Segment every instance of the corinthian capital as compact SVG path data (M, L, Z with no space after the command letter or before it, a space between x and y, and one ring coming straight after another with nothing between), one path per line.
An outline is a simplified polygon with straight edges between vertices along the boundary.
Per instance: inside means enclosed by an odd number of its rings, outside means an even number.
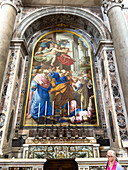
M122 7L123 6L122 2L124 1L122 0L102 0L102 5L104 9L104 12L106 15L110 8L111 8L116 5L118 5Z
M12 6L16 9L17 13L21 12L20 11L20 7L22 6L22 0L3 0L1 4L2 7L4 4L8 4Z
M22 0L13 0L13 2L14 2L16 6L22 6Z

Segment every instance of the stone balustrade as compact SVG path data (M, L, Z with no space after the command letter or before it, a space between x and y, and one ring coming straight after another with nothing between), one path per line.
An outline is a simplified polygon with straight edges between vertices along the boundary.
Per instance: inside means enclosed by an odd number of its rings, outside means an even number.
M12 170L10 169L17 170L21 169L24 170L43 170L44 165L47 160L45 159L0 159L0 169L3 170ZM79 158L75 159L78 165L78 170L93 170L104 169L106 165L107 159L108 158ZM128 170L128 157L124 157L126 158L118 158L119 161L122 166L123 166L124 170Z

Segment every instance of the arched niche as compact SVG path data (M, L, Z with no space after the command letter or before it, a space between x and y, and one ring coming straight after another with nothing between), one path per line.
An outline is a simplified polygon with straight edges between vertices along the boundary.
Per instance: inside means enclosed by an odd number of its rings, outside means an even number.
M108 29L101 18L89 11L84 9L73 7L58 6L56 7L47 7L37 10L36 10L30 14L24 17L19 24L14 33L14 38L25 38L27 45L36 36L43 31L49 29L55 29L60 27L63 28L67 27L65 28L79 29L79 32L84 32L94 44L96 44L95 48L100 40L104 40L111 39L111 37L110 33Z
M98 17L94 14L88 11L73 7L47 7L43 8L33 12L27 16L20 22L13 35L14 38L23 39L25 39L28 48L30 59L32 56L32 50L34 45L42 35L54 30L65 30L74 32L82 37L86 40L89 45L91 51L91 55L93 58L93 62L94 62L94 54L97 47L98 43L100 40L104 40L111 39L111 36L107 28L104 24L101 18ZM28 69L31 73L31 69L30 65ZM30 85L28 82L26 84ZM95 76L94 74L94 78L95 80Z

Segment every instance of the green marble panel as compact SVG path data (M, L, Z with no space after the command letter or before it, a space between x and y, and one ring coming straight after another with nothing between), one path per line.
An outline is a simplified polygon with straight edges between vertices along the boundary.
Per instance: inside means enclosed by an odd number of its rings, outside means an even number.
M40 158L57 159L66 159L73 158L71 159L78 158L92 158L94 157L93 152L93 145L81 145L83 146L79 145L31 145L33 146L29 146L29 158Z

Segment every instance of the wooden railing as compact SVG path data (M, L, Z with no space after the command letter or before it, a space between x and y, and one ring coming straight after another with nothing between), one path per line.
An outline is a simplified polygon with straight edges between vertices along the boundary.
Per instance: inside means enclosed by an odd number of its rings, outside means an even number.
M44 165L47 160L45 159L0 159L0 170L43 170ZM106 166L107 158L76 158L75 161L77 162L78 166L78 170L104 170ZM124 169L124 170L128 170L128 157L126 158L118 158L118 159L120 163Z

